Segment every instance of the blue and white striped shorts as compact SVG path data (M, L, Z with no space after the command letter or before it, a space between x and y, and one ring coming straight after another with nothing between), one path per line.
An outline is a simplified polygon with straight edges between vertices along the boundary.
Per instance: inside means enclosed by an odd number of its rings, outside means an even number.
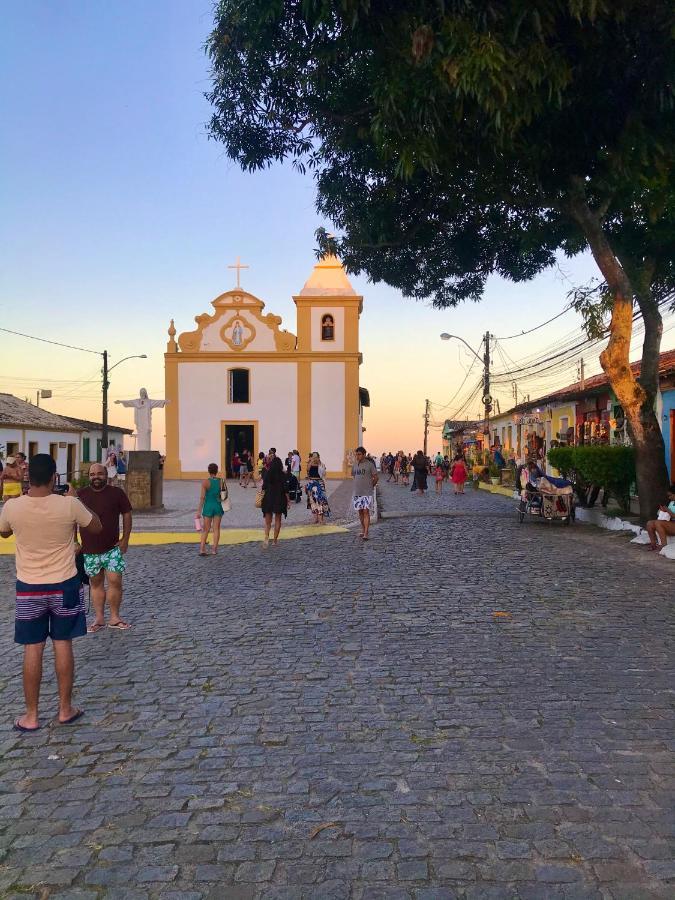
M78 575L61 583L33 585L17 580L16 587L15 643L24 644L43 643L49 636L53 640L69 640L86 634L86 622L83 585Z

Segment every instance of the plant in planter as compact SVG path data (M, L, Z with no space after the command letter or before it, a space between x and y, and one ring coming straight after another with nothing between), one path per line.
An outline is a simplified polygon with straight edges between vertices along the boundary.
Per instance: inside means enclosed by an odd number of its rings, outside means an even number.
M498 485L501 480L501 469L495 462L491 462L488 467L488 471L490 482L494 485Z

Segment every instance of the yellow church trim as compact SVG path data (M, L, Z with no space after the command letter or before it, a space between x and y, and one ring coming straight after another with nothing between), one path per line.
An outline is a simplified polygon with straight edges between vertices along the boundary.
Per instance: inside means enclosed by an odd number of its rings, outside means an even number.
M235 362L239 361L254 362L264 362L287 361L297 362L357 360L362 362L362 354L356 351L349 352L345 351L308 351L304 352L294 351L247 351L243 356L232 351L197 351L165 355L166 360L179 364L183 362Z
M344 346L345 352L359 352L359 312L352 308L350 309L345 309L345 325Z
M165 397L168 402L165 408L165 424L166 456L164 466L164 478L171 479L181 477L181 466L179 454L179 401L178 378L178 366L170 363L178 362L178 355L175 351L165 354Z

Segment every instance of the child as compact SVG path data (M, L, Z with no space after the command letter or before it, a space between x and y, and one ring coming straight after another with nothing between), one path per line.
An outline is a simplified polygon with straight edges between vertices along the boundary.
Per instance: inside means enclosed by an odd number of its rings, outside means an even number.
M451 477L454 487L454 494L464 494L464 485L467 479L468 474L466 465L462 457L458 453L454 459L451 469Z
M435 482L436 494L438 495L442 494L443 481L445 476L445 474L441 458L435 465ZM437 456L437 460L440 458Z

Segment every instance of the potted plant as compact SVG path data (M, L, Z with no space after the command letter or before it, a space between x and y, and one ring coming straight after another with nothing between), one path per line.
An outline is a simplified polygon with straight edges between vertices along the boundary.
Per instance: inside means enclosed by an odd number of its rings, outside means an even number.
M488 470L490 481L492 485L499 485L501 480L501 469L494 461L489 464Z

